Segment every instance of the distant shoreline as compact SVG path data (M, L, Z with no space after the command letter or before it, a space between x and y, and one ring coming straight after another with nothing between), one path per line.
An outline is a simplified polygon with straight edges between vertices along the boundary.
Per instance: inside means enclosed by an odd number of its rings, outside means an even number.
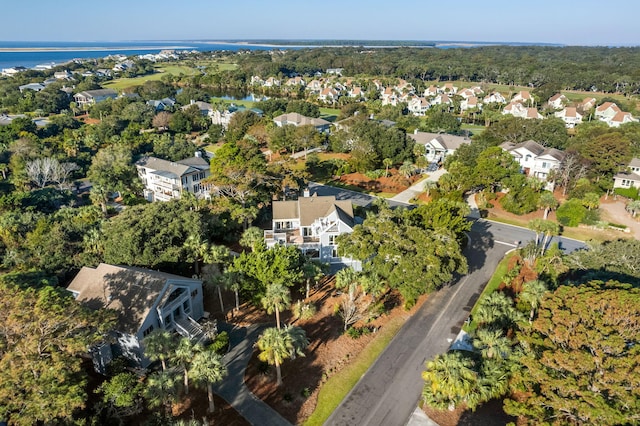
M103 47L99 46L91 47L0 47L0 53L5 52L18 53L22 52L26 53L31 52L80 52L103 51L120 51L143 50L156 50L179 49L192 49L192 46L146 46L125 46L117 47L119 46Z

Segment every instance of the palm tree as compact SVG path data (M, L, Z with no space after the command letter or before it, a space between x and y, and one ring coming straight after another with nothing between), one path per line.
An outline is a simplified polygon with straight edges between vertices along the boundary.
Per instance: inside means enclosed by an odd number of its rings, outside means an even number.
M556 223L548 220L543 222L543 228L542 230L544 235L544 239L541 250L541 255L544 255L545 251L552 236L558 235L560 231L560 226Z
M244 247L250 248L252 252L260 251L266 248L263 231L257 227L253 226L248 228L244 231L240 240L240 244Z
M191 234L185 239L184 246L194 260L194 271L195 275L200 276L200 271L199 262L205 255L209 248L209 244L202 240L201 236L196 234Z
M535 245L538 246L540 241L540 237L542 233L543 226L543 222L544 223L542 219L533 219L529 221L528 226L529 229L535 232Z
M600 202L600 198L599 194L591 192L589 192L584 195L582 199L582 203L588 210L597 209L599 206Z
M177 400L177 378L175 374L167 371L162 371L160 372L155 372L148 377L146 383L147 386L144 391L144 395L151 407L164 406L167 414L171 413L172 404Z
M170 357L170 355L174 350L176 343L172 334L166 330L162 329L156 329L143 339L143 343L146 355L150 360L155 361L159 360L161 363L163 372L167 370L167 366L166 362Z
M401 174L407 178L407 179L411 177L414 171L414 167L412 163L408 161L403 162L403 163L398 170Z
M423 185L423 189L425 190L427 197L430 197L430 192L437 187L437 182L430 180L426 180Z
M549 212L557 208L559 204L551 192L546 191L541 194L538 202L538 206L544 209L544 215L542 219L547 220Z
M531 307L529 319L529 323L531 324L534 318L535 313L536 309L540 306L541 301L548 289L546 283L540 280L532 280L534 281L529 281L523 284L523 290L518 294L519 299L529 304Z
M511 351L511 342L504 334L502 330L496 330L481 328L476 331L475 339L473 341L473 346L480 351L483 358L507 358Z
M389 158L384 158L382 161L382 162L385 167L385 177L388 177L388 173L389 167L391 167L393 164L393 160Z
M305 299L308 299L309 297L311 282L313 281L317 282L319 280L324 276L324 272L322 267L319 263L314 261L308 258L303 265L302 271L306 282L306 292Z
M631 201L627 204L626 209L629 212L633 214L631 215L635 218L638 211L640 211L640 200L634 200L632 201Z
M183 371L183 382L185 395L189 395L189 376L188 374L189 366L197 353L205 349L203 346L188 338L181 338L172 357L174 361L182 367Z
M266 362L271 365L274 365L276 369L277 381L276 385L280 386L282 383L281 371L280 367L283 361L291 355L292 347L291 341L287 337L287 335L277 328L267 328L259 338L256 344L260 351L261 351L258 356L261 361Z
M277 328L280 329L280 311L290 305L291 301L289 289L282 284L276 283L267 286L265 295L261 299L262 304L269 314L275 312Z
M206 384L209 404L208 410L211 414L215 410L213 390L213 384L222 380L227 375L227 369L222 360L222 356L211 350L205 350L196 353L193 359L189 373L190 373L195 382Z
M290 343L291 347L290 356L291 359L295 359L297 355L299 356L305 357L304 350L309 344L309 339L307 338L305 330L300 327L296 326L289 325L285 325L283 332L286 338Z
M346 289L346 291L351 292L354 287L357 287L360 277L360 273L351 268L344 268L339 271L335 276L336 280L335 285L337 289Z
M456 406L468 400L476 385L477 380L476 373L472 370L473 362L459 352L455 351L440 355L432 361L427 362L426 369L421 375L426 384L423 389L422 396L426 404L438 409L445 409L454 410Z

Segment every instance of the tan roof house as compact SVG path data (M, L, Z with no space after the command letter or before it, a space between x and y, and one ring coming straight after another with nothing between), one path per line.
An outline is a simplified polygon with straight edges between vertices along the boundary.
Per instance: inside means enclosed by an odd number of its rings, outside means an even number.
M333 196L318 196L314 193L311 197L307 189L304 196L294 200L273 202L273 210L272 229L265 231L265 241L268 248L277 245L294 245L310 257L328 263L352 264L352 260L339 257L335 238L339 235L352 232L355 225L352 202L348 200L338 200Z

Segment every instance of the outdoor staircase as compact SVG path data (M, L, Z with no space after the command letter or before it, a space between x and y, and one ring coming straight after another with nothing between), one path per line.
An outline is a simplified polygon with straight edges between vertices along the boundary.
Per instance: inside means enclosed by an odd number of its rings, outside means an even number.
M201 342L206 339L206 334L202 327L194 320L190 317L175 318L175 327L177 332L181 335L188 338L196 341Z

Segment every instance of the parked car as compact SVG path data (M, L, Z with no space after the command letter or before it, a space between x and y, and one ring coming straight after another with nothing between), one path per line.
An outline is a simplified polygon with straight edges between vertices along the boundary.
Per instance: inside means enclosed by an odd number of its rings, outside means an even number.
M433 172L437 171L439 167L437 162L431 162L427 168L427 172Z

